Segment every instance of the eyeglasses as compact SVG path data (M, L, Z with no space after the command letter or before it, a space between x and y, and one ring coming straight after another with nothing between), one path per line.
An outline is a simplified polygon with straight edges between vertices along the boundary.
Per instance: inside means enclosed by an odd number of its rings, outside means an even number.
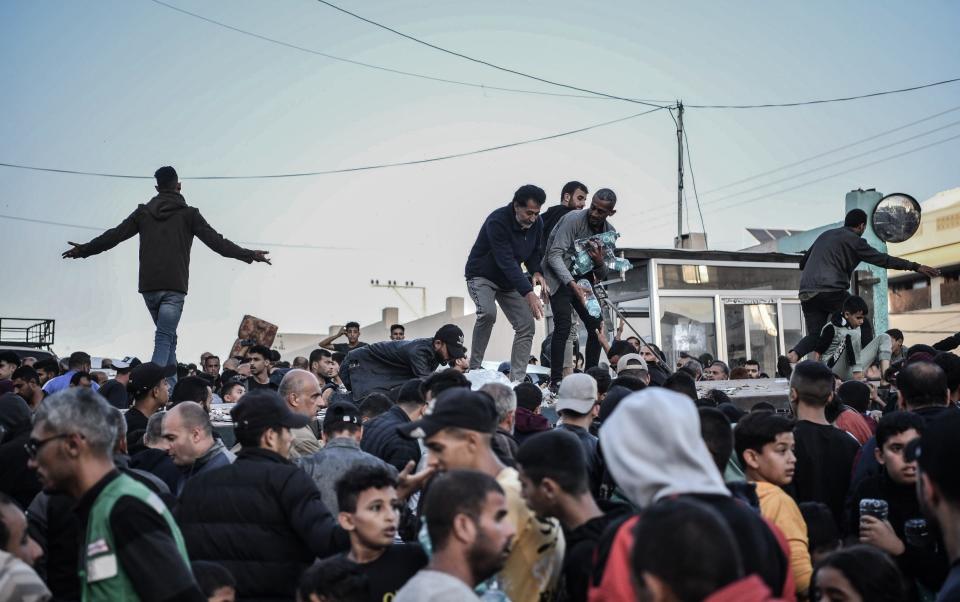
M35 459L43 446L53 441L71 436L74 433L63 433L41 440L31 438L24 444L24 448L30 459Z

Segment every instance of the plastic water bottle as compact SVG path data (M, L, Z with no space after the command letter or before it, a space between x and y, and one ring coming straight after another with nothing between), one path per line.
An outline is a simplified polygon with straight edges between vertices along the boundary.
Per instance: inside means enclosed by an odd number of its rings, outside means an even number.
M599 302L594 294L593 289L590 283L587 279L582 279L577 282L578 285L586 291L586 307L588 314L595 318L601 317L601 308Z

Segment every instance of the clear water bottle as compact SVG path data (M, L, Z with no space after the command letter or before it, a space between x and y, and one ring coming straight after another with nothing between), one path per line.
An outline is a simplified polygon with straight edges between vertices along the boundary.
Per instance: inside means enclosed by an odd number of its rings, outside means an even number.
M601 308L599 302L594 294L593 289L590 283L587 279L580 279L577 283L586 293L586 307L588 314L595 318L599 318L601 315Z

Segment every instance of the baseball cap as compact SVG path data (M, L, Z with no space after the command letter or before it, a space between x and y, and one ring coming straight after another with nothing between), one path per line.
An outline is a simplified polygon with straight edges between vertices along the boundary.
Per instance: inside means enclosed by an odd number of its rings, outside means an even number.
M141 360L133 356L127 356L122 359L112 361L112 365L115 370L130 370L142 364Z
M397 427L400 434L409 438L427 438L446 428L451 427L491 434L495 433L498 422L494 401L488 394L460 387L445 390L436 398L432 413L419 420Z
M629 353L620 357L617 363L617 372L619 373L625 370L637 370L648 371L648 367L646 362L640 354L634 353Z
M451 359L459 359L465 357L466 353L466 349L464 345L464 335L461 329L457 326L453 324L448 324L441 327L435 334L434 340L439 340L447 345L447 349Z
M323 423L323 430L326 431L337 424L349 424L360 425L362 422L361 414L357 406L349 402L335 402L328 407L324 416Z
M956 437L960 429L960 411L949 410L928 422L920 438L915 439L908 444L905 450L905 460L916 461L920 469L929 475L930 479L940 488L947 497L953 500L960 500L960 473L956 469L956 462L960 455L960 437Z
M284 427L292 429L305 427L309 422L311 417L293 413L277 392L269 389L258 389L244 394L231 411L235 429L246 430L251 429Z
M171 377L177 374L177 365L173 364L162 366L152 362L142 363L132 369L127 387L129 392L136 397L148 391L160 383L164 378Z
M566 377L561 381L557 396L556 411L569 410L582 414L588 414L597 402L598 392L596 380L589 375L582 373L575 373Z

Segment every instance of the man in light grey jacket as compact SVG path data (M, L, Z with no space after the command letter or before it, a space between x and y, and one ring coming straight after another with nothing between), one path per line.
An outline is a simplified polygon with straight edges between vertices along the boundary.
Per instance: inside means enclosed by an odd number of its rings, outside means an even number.
M590 315L586 308L586 296L591 292L580 287L569 268L575 253L573 242L614 229L607 219L616 213L616 196L613 190L603 188L595 193L588 208L567 213L552 231L548 240L544 273L551 295L551 302L554 318L554 329L551 347L551 387L556 389L563 375L563 359L564 349L570 332L572 311L576 311L583 322L588 334L584 370L598 365L601 348L597 332L601 325L601 320ZM593 245L589 251L594 267L593 273L583 276L596 282L603 280L607 274L600 245Z

